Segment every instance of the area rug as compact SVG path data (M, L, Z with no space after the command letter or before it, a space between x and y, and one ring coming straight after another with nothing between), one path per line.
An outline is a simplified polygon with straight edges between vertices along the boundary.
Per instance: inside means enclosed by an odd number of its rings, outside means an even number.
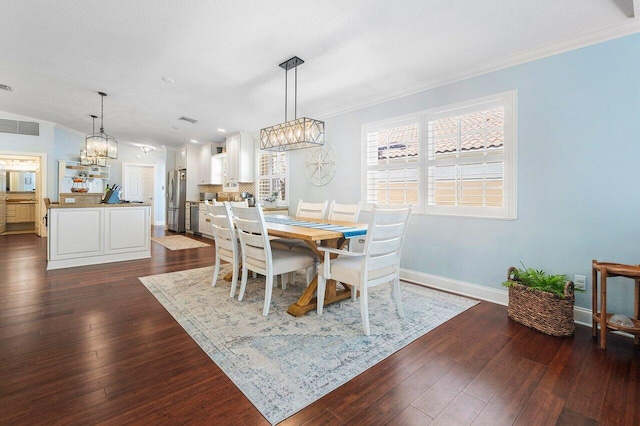
M280 422L431 330L479 302L414 285L402 283L402 297L406 318L400 319L390 295L391 285L378 286L370 292L370 315L371 337L363 334L359 305L348 300L326 306L322 317L313 312L297 318L286 313L288 306L295 302L304 289L304 275L298 272L295 284L288 285L286 290L274 287L269 317L262 317L264 298L264 278L250 279L243 302L229 298L230 283L219 280L215 288L210 286L214 267L207 267L139 278L142 282L211 358L249 399L272 425ZM220 279L229 271L228 266L220 271Z
M178 235L172 235L174 236L152 237L151 240L171 250L178 250L205 247L210 245L184 236Z

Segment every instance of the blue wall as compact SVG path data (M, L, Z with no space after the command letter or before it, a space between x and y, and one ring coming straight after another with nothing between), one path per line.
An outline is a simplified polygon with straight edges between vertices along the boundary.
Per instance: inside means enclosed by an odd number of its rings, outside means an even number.
M514 89L518 90L518 219L512 221L415 215L411 219L403 255L403 268L498 289L510 265L519 266L521 261L528 266L545 269L549 272L588 276L588 292L577 294L576 305L590 309L591 259L640 264L640 80L640 35L636 34L505 69L326 119L327 137L339 154L336 176L326 187L315 188L304 179L304 152L292 152L290 179L297 184L291 187L292 206L301 198L311 201L326 199L353 202L361 200L361 128L363 124ZM621 313L632 314L631 300L633 296L631 281L618 279L622 289L610 291L609 306Z

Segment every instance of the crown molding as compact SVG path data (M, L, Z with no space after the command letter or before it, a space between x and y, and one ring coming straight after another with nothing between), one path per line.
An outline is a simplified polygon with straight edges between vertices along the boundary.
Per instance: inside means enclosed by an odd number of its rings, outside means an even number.
M311 116L323 119L343 114L424 91L518 65L548 57L630 35L640 32L640 19L630 18L623 23L607 27L584 34L541 46L499 59L471 67L430 80L416 83L397 90L392 91L320 113L311 114ZM634 0L634 5L640 2L640 0ZM640 15L640 6L636 15Z

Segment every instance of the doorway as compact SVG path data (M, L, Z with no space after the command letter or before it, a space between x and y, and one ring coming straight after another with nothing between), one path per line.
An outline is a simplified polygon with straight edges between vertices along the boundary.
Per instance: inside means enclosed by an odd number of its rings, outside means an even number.
M43 200L46 195L47 153L27 153L6 151L8 152L0 152L0 171L5 179L0 179L3 183L0 194L0 228L3 235L26 233L34 233L41 237L47 237L47 229L45 225L44 218L47 212Z
M123 163L123 174L124 190L122 195L124 200L131 201L139 201L151 204L151 224L155 224L154 201L155 175L155 165L145 164Z

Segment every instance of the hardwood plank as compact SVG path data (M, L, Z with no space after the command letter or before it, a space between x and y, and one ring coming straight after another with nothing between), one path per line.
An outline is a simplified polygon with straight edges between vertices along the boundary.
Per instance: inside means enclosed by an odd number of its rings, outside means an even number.
M546 371L546 367L538 363L531 361L527 358L523 358L520 363L513 371L509 379L499 390L487 404L478 417L474 420L474 424L510 425L513 424L532 394Z
M392 426L426 426L430 425L433 421L433 419L421 411L414 407L410 405L400 412L397 416L387 423L387 425Z
M558 350L556 355L549 365L549 367L539 386L541 390L555 395L565 400L571 391L574 378L578 373L585 356L590 347L592 337L590 329L578 326L573 338L564 339L562 346Z
M538 387L533 393L520 414L513 425L529 426L527 425L556 425L561 413L565 400L545 391Z
M480 334L479 336L470 335L466 357L450 370L429 389L411 404L433 418L436 418L478 375L492 359L496 355L501 352L502 348L509 343L511 339L499 333L493 332L488 337ZM457 355L457 350L453 353Z
M592 344L590 350L586 354L574 379L571 390L565 401L565 407L592 419L599 419L601 414L601 410L606 394L607 388L607 384L611 376L614 363L613 358L607 355L607 351L599 349L598 344Z
M340 425L344 423L329 411L325 409L320 412L319 413L303 423L301 425L309 426Z
M360 425L364 424L385 423L397 416L402 411L408 407L416 398L422 394L453 367L458 364L456 362L443 356L438 356L429 362L379 398L372 404L370 408L363 410L349 420L346 424Z
M485 406L485 403L463 392L456 396L453 400L434 420L430 425L435 426L466 425L470 425L482 410Z
M562 411L558 420L556 424L560 425L581 426L594 426L598 425L598 421L594 419L572 410L565 406Z

